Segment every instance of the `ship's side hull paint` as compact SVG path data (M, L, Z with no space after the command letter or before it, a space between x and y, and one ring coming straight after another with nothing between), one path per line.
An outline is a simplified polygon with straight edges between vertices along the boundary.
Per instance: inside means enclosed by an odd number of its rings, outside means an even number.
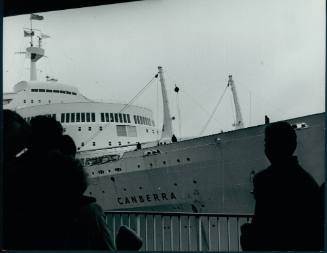
M87 172L91 175L89 187L86 192L95 197L105 210L122 209L146 209L159 210L163 209L178 210L190 209L196 212L252 213L254 206L254 200L252 194L252 178L255 173L267 167L269 163L264 154L264 126L254 127L190 140L126 153L123 158L115 162L88 167ZM298 147L296 153L302 166L321 184L324 179L325 128L324 121L324 113L290 120L291 123L305 122L308 126L297 131L298 141ZM109 174L97 175L98 170L111 171ZM146 155L154 150L160 151L154 155ZM115 168L120 168L120 172L115 172Z

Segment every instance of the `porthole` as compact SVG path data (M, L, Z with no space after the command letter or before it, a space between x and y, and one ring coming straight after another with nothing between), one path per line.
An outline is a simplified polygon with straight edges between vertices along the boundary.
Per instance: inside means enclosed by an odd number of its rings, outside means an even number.
M105 193L105 191L102 191L102 193Z
M195 180L192 181L194 182L192 183L197 184L197 181Z
M149 131L147 128L146 130L147 134Z
M90 195L92 195L92 192L89 192Z
M109 178L111 179L111 181L115 182L115 178L113 177Z
M128 189L124 188L122 189L125 191Z
M23 103L26 103L26 100L23 100Z
M180 161L180 159L177 159L178 164Z
M151 162L150 164L151 168L153 165Z
M109 174L111 171L110 169L107 170Z
M101 127L100 125L99 130L102 131L103 129L102 125Z
M140 168L140 165L137 165L138 168Z
M91 127L88 127L88 130L91 131Z
M108 144L110 147L112 144L110 140Z
M91 143L94 145L92 146L96 146L96 142Z
M141 190L144 188L141 186L138 188Z
M188 161L190 161L190 158L185 159Z
M118 145L121 145L121 141L120 142L119 140Z
M78 131L81 131L81 127L78 127Z
M41 103L41 100L38 100L39 103Z
M166 161L163 161L163 164L166 164Z
M177 186L179 184L175 183L174 182L174 186Z
M82 148L84 146L84 142L82 142L81 144Z
M94 175L94 172L92 172L92 175Z

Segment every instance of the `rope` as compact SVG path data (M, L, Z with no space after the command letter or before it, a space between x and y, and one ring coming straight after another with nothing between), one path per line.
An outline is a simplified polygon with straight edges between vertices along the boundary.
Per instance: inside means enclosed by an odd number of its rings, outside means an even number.
M199 135L201 136L204 131L205 131L207 127L214 115L224 96L227 90L228 86L226 86L223 93L219 99L218 102L215 107L208 120L201 131Z
M126 108L130 106L130 104L132 104L138 97L139 96L142 94L147 87L148 86L149 86L154 79L157 78L157 74L144 86L146 87L144 87L131 99L129 103L124 106L123 109L120 110L119 113L123 112Z
M157 76L157 73L141 90L137 93L137 95L132 98L129 103L124 106L118 113L120 113L124 111L130 104L134 102L137 97L146 89ZM92 135L84 141L85 146L87 144L93 139L97 136L98 136L100 132L101 132L105 129L111 125L109 124L108 124L104 126L102 131L99 130Z

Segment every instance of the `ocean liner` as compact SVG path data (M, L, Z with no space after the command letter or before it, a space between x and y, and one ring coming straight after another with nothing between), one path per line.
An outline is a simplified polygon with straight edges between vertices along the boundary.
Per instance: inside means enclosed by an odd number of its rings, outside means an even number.
M31 81L22 81L15 85L13 93L5 93L3 99L3 108L14 110L28 120L38 115L47 115L56 118L63 126L66 134L72 136L78 148L78 157L84 165L90 184L86 193L95 197L105 210L158 210L231 213L253 213L252 178L260 170L265 168L268 164L263 151L264 131L265 125L244 128L242 117L232 76L229 76L227 84L232 90L236 112L235 130L217 134L177 141L173 139L172 120L170 115L163 71L160 66L154 78L160 78L163 101L163 127L156 126L151 109L128 104L99 102L89 99L79 92L75 87L61 83L54 79L38 82L36 72L36 62L44 56L44 50L41 46L42 37L39 37L39 44L34 46L32 38L35 32L31 29L31 45L26 50L31 62ZM325 112L288 120L297 131L298 147L296 153L302 166L312 174L319 184L324 180L325 128Z

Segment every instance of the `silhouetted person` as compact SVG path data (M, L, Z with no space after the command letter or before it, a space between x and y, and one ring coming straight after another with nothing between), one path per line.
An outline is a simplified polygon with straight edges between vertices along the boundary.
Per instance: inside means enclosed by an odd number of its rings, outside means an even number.
M138 149L136 150L140 150L141 148L141 143L137 142L136 148Z
M73 156L76 152L72 146L63 148L63 143L70 138L63 137L61 124L53 119L42 116L35 117L31 122L31 132L27 123L18 115L12 112L5 112L5 141L6 159L5 164L6 169L5 204L6 223L5 228L5 245L7 249L28 250L61 250L65 249L80 250L114 250L115 246L108 228L105 223L105 218L101 207L96 204L95 199L83 195L87 187L87 179L82 166ZM27 145L28 150L17 158L16 154Z
M174 142L177 142L177 139L175 135L173 134L171 139L173 143Z
M21 230L22 222L27 217L24 217L24 203L22 203L22 192L24 192L23 184L28 175L28 171L22 169L20 160L26 155L28 143L30 138L31 130L29 126L25 120L15 112L8 110L4 110L3 113L3 145L4 156L3 163L4 167L3 174L4 178L3 183L3 189L4 193L3 197L3 212L4 214L3 219L4 249L21 248L25 235Z
M72 138L68 135L63 135L61 138L59 145L60 151L66 155L68 155L72 157L75 157L77 150L76 146Z
M254 189L254 195L256 202L255 209L255 213L251 224L243 225L241 229L242 233L241 239L241 243L243 250L315 250L319 249L318 240L319 219L317 202L318 190L318 186L314 179L304 170L300 166L296 156L293 156L297 144L295 131L287 122L277 122L267 126L265 130L265 153L271 164L268 168L256 174L253 179Z
M265 117L265 124L269 124L270 122L270 120L268 116L266 114Z
M59 149L62 136L63 132L63 128L60 123L53 118L51 118L44 116L36 116L31 119L30 123L32 130L31 148L36 152L44 153L52 149Z

